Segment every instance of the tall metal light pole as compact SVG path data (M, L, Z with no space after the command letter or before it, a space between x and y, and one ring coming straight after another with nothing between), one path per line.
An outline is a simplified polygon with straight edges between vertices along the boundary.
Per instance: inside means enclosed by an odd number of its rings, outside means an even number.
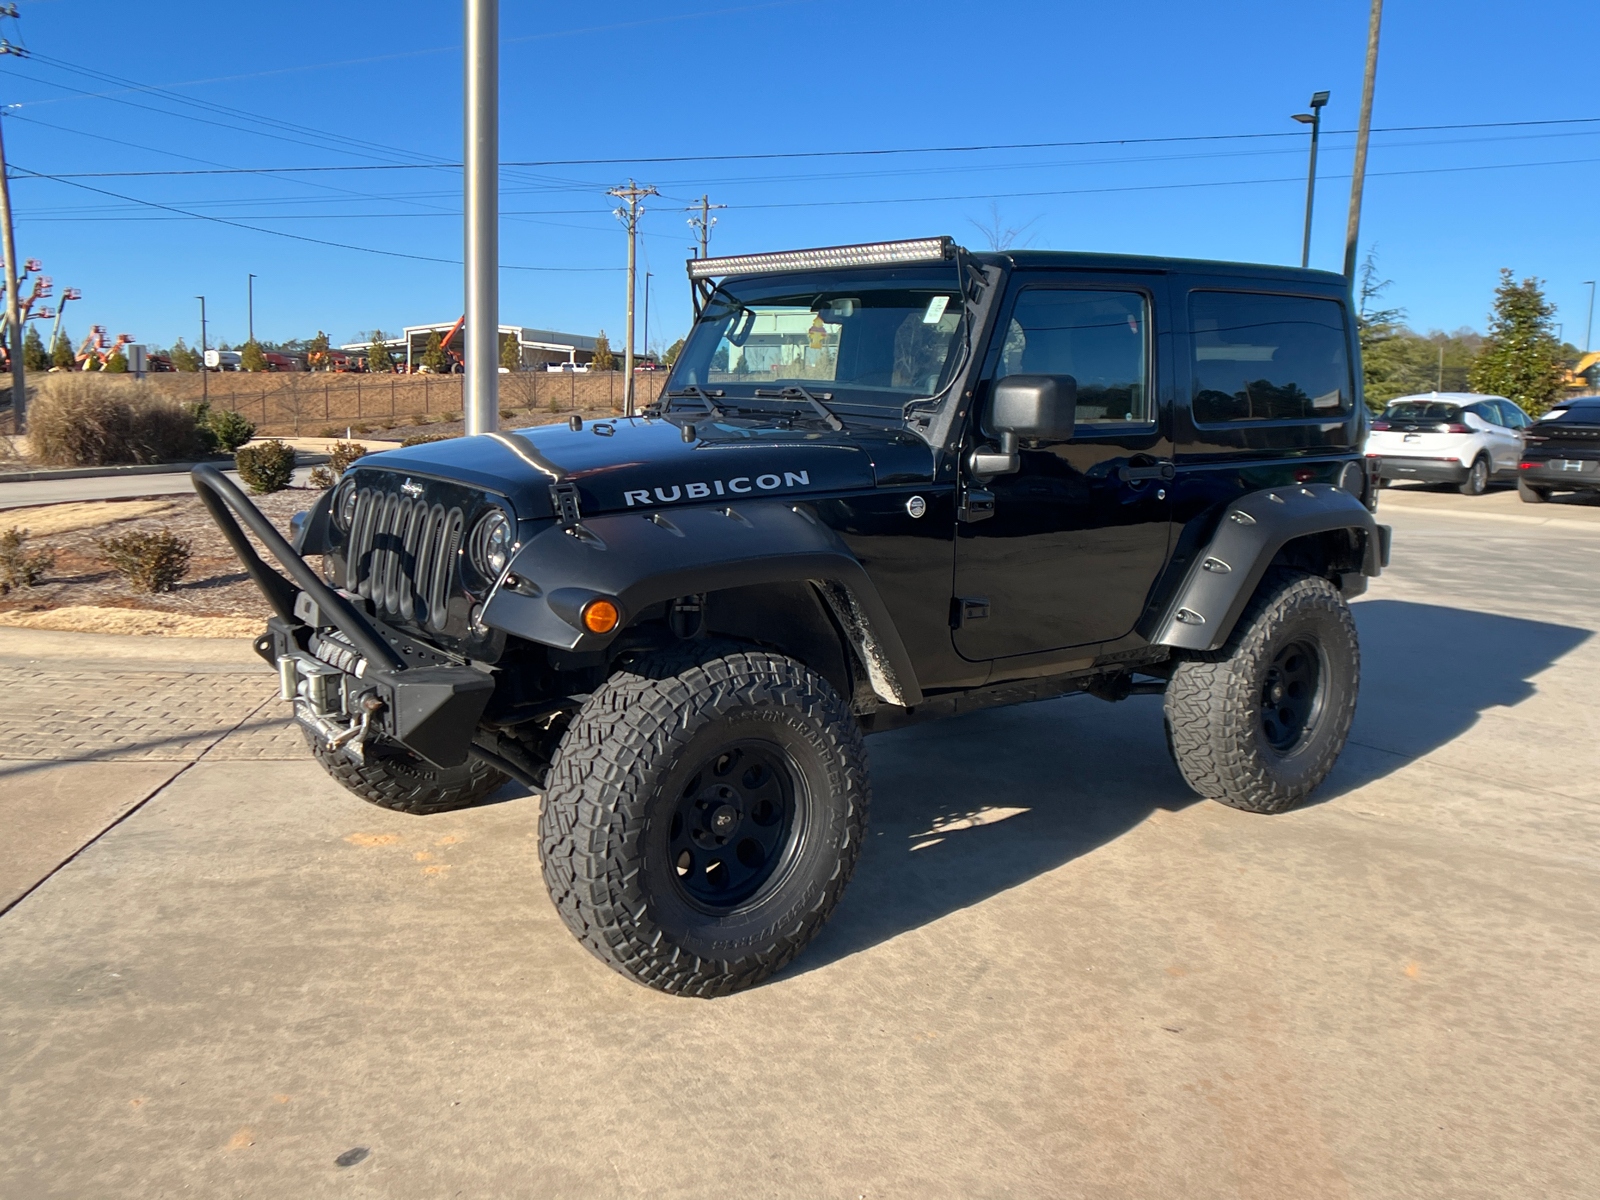
M254 344L253 321L253 280L257 277L253 274L249 274L247 280L248 298L247 302L248 320L248 341Z
M650 284L653 274L647 270L646 276L644 315L644 325L643 348L645 357L650 357L650 345L648 333L649 328Z
M207 335L206 300L203 295L195 297L200 303L201 335L201 363L203 403L208 404L208 386L209 370L204 358L208 350Z
M640 200L648 196L660 195L653 186L640 188L631 177L626 187L609 189L607 194L627 201L627 207L615 210L617 217L623 221L628 234L627 299L626 309L625 392L624 414L631 418L635 412L633 371L635 338L636 248L638 220L643 211Z
M5 161L3 134L0 134L0 251L4 257L5 314L12 383L11 389L13 434L26 432L26 414L27 404L25 370L22 352L23 337L18 274L8 176Z
M1311 238L1314 194L1317 163L1321 110L1327 104L1330 94L1327 90L1313 93L1310 103L1311 114L1294 114L1292 120L1311 125L1311 133L1305 219L1301 267L1308 267Z
M1363 89L1358 128L1347 229L1347 239L1343 273L1348 281L1353 282L1355 277L1361 206L1380 34L1382 0L1372 0L1369 22L1369 33Z
M1594 308L1595 288L1595 281L1583 281L1590 289L1590 294L1586 324L1586 328L1583 351L1586 355L1590 350L1590 338L1592 331L1592 321Z
M465 0L464 190L465 388L464 406L465 433L471 435L494 432L498 419L498 0Z

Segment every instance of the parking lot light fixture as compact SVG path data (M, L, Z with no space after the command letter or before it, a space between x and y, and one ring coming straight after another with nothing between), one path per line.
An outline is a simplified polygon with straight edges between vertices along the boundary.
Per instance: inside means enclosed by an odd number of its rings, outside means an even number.
M1292 114L1292 119L1311 126L1307 191L1301 267L1306 268L1309 263L1309 256L1320 127L1320 117L1322 109L1328 102L1330 91L1315 92L1310 101L1311 113Z

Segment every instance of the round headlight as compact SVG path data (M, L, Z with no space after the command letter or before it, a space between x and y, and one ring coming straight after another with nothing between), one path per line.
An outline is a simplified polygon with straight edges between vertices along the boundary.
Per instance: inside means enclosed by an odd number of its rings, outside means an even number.
M485 578L498 579L509 563L513 534L511 523L503 512L496 510L483 517L474 528L470 543L473 565Z
M334 522L341 531L348 532L352 525L357 505L357 490L353 481L347 480L341 485L332 502L331 511Z

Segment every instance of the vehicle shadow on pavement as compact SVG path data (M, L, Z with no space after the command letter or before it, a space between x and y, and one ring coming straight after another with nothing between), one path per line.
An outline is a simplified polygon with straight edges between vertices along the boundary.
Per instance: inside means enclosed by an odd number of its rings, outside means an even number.
M1427 754L1465 734L1487 709L1515 706L1535 694L1533 678L1593 636L1583 628L1430 604L1381 599L1352 604L1363 650L1361 695L1350 737L1351 745L1380 753L1345 753L1329 782L1312 797L1311 803L1327 802L1394 771L1407 761Z
M1200 801L1181 780L1164 747L1160 698L1139 696L1115 705L1076 697L983 712L869 738L875 794L867 845L843 902L816 941L784 976L814 970L996 895L1097 849L1137 826L1156 810L1177 811ZM1367 750L1345 754L1331 779L1308 803L1325 803L1394 771L1466 733L1486 709L1514 705L1534 695L1531 679L1593 635L1585 629L1421 603L1374 599L1354 606L1362 641L1364 681L1351 740Z
M1004 709L989 710L869 738L874 793L867 843L845 899L816 941L785 975L811 971L979 902L1088 853L1129 831L1158 809L1174 811L1199 802L1182 781L1165 750L1159 697L1136 697L1114 705L1078 696Z

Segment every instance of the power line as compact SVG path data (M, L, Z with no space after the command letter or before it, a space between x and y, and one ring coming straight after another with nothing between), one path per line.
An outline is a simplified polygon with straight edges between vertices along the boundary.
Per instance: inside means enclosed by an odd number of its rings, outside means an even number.
M176 214L182 217L206 221L244 230L330 247L390 257L457 266L462 265L460 260L414 254L405 252L353 245L245 224L238 221L206 214L192 212L172 206L120 194L72 180L59 180L67 185L128 202ZM541 272L611 272L620 268L590 267L555 267L500 264L500 269ZM30 176L38 174L25 168L14 166L14 170Z
M628 158L502 161L502 168L529 168L538 167L753 161L1003 151L1248 140L1304 137L1297 131L1104 139L1050 142L981 144L923 147L714 155L694 155ZM392 163L278 167L64 173L40 176L55 179L115 178L234 174L289 174L346 171L375 171L460 169L461 163L442 160L430 163ZM1503 122L1482 122L1373 128L1374 133L1422 132L1585 124L1600 124L1600 117ZM1355 130L1323 130L1324 137L1351 133Z

